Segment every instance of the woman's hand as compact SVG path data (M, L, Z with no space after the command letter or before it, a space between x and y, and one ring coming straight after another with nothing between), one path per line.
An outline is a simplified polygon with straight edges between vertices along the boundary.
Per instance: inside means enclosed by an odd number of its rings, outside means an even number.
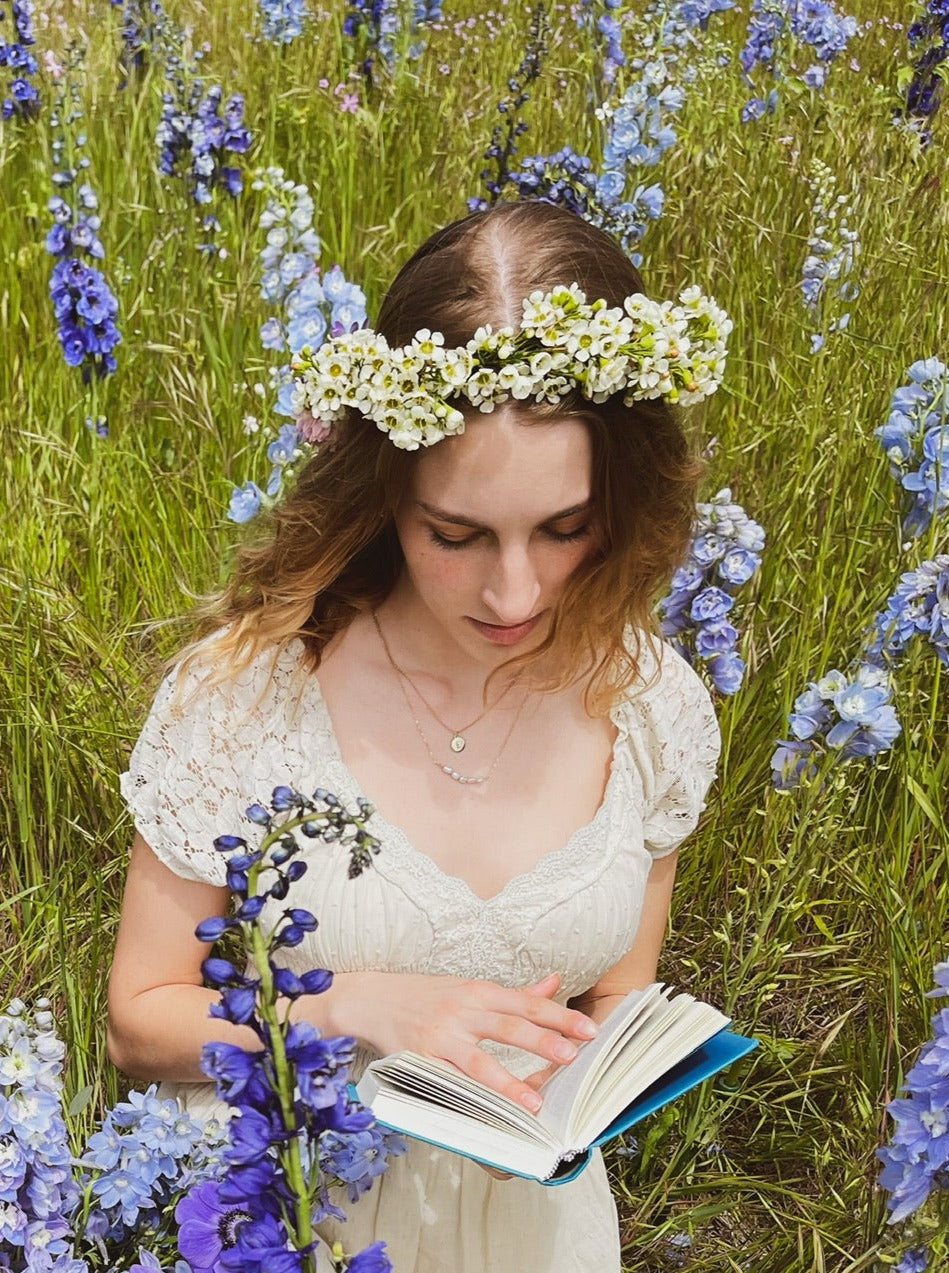
M407 1049L450 1062L466 1074L536 1113L541 1103L536 1082L518 1078L478 1044L483 1038L531 1051L549 1063L542 1072L552 1073L575 1058L579 1044L594 1036L597 1026L583 1013L551 1001L561 981L558 972L526 987L510 988L491 981L429 975L367 972L342 975L350 982L345 1006L340 1002L338 1032L356 1035L383 1055Z

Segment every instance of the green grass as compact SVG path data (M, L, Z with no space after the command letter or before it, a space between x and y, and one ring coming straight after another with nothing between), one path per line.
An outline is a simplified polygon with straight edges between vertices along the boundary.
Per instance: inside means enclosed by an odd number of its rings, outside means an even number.
M716 438L705 490L728 485L770 536L764 567L742 621L752 676L741 694L720 704L724 763L702 827L683 852L663 973L722 1003L762 1046L737 1072L653 1119L634 1158L610 1152L629 1269L669 1269L671 1235L689 1236L677 1257L685 1269L858 1273L891 1247L873 1152L887 1132L883 1108L929 1029L931 972L949 929L945 680L931 655L910 658L898 679L903 735L881 763L831 773L822 789L784 795L771 791L767 761L793 699L810 678L858 653L862 629L908 566L948 546L944 522L911 548L901 548L898 494L873 434L912 360L948 353L949 208L943 196L946 120L925 152L888 124L905 35L878 24L853 43L861 71L836 66L823 96L786 99L779 116L745 128L737 118L745 93L734 70L701 65L678 124L679 140L656 171L669 201L643 243L646 285L660 296L697 280L736 320L725 387L694 420L697 444ZM175 650L186 629L156 622L187 612L190 596L220 585L240 531L224 518L231 484L262 473L257 444L241 431L245 413L263 414L252 386L266 375L256 330L268 311L256 292L258 192L220 207L226 258L199 256L194 216L179 185L159 180L151 157L161 81L152 72L120 91L114 11L107 4L48 5L37 47L65 48L59 21L81 23L89 42L85 99L92 181L100 195L107 269L121 303L120 370L91 399L60 355L47 293L48 116L31 127L0 125L0 318L7 336L0 371L0 456L7 513L0 543L0 853L0 984L3 996L49 994L69 1045L69 1088L92 1084L99 1104L117 1096L121 1082L104 1057L104 990L131 828L116 783L156 686L161 659ZM357 115L340 114L331 88L348 74L337 14L282 51L249 42L250 0L224 6L183 1L169 8L212 45L204 74L244 93L256 141L248 164L279 164L314 192L325 256L366 287L372 312L392 271L434 227L464 212L507 80L522 55L528 10L512 4L494 37L436 33L425 56L373 92ZM847 333L814 358L798 288L809 228L809 163L821 157L853 197L852 223L860 230L862 286ZM554 12L551 56L533 97L521 154L600 145L586 99L592 61L565 13ZM861 19L913 20L915 5L851 4ZM735 47L743 38L741 14L719 16L709 37ZM107 412L110 438L93 438L83 419Z

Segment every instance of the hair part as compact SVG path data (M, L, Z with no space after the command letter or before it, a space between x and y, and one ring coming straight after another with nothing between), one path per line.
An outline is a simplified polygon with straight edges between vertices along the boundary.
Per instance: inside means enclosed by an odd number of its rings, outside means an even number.
M329 642L359 616L379 606L392 591L404 565L393 516L408 491L419 453L399 449L372 423L351 409L333 428L333 435L301 468L292 489L281 502L257 516L252 533L238 549L231 580L221 592L200 598L191 617L199 623L197 636L167 666L212 655L208 686L246 668L261 651L272 648L275 657L295 639L303 640L307 669L315 671ZM618 394L604 404L592 404L575 392L554 404L515 403L526 424L570 416L586 422L592 442L592 493L598 533L597 551L575 570L556 605L547 636L538 648L511 658L494 671L530 670L540 689L556 690L587 676L586 707L599 715L636 681L640 666L640 634L656 638L653 608L659 592L686 553L702 464L691 452L675 408L661 400L640 401L627 408ZM612 307L645 288L636 267L609 236L573 213L542 202L505 204L459 219L433 234L401 268L382 303L376 328L393 346L407 343L421 327L441 331L447 347L464 345L480 325L518 327L522 302L531 292L577 283L589 299L602 298Z

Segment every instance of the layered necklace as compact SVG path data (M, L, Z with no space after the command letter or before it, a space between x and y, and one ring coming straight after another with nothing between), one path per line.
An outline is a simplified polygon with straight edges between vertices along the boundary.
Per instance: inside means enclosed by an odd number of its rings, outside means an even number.
M455 754L461 753L467 745L466 734L500 703L512 686L507 686L498 699L467 724L455 730L442 720L414 682L395 660L374 610L372 617L387 659L396 675L406 705L420 738L433 764L442 772L455 781L464 784L482 785L493 774L503 755L525 706L529 694L525 695L513 716L500 748L486 773L480 776L464 775L451 765L443 763L436 757L411 704L406 687L410 686L435 720L450 736L448 745Z

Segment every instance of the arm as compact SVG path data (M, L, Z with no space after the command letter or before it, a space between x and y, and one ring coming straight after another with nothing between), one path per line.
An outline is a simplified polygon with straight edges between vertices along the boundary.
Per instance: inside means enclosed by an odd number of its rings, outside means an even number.
M135 834L108 993L108 1052L114 1063L135 1079L163 1078L182 1081L206 1080L199 1063L202 1044L213 1041L230 1042L253 1050L261 1046L251 1030L208 1015L209 1006L219 998L217 991L202 986L201 964L211 949L194 937L194 928L204 918L227 913L229 890L180 878L160 861L140 834ZM307 996L307 1017L328 1033L339 1033L330 1022L341 989L335 984L321 996Z

